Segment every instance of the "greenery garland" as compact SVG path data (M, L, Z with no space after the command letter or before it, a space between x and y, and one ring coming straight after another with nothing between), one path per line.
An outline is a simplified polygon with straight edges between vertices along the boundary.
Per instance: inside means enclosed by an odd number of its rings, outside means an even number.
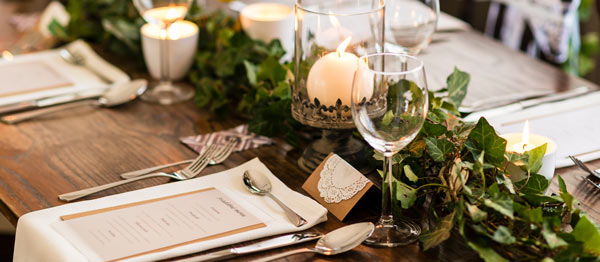
M420 238L425 250L436 246L449 238L452 230L457 230L468 245L487 261L600 261L600 230L580 208L577 200L568 193L564 182L559 175L559 195L548 196L544 193L550 183L538 173L546 145L531 150L522 155L505 152L506 140L500 137L483 117L475 124L462 122L457 109L465 96L470 77L456 68L447 80L447 88L436 92L429 92L430 101L427 119L421 131L414 141L393 158L394 175L392 183L395 213L416 205L427 207L433 225ZM278 62L284 52L278 40L268 44L250 39L241 29L237 20L220 12L205 15L194 5L187 18L200 26L200 42L194 66L187 79L197 87L195 103L221 116L234 112L250 119L250 127L253 132L270 136L285 136L290 141L297 141L294 135L301 126L291 116L290 65L283 65ZM54 21L49 28L60 40L69 41L80 38L102 45L113 51L130 55L141 62L139 27L144 23L128 0L70 0L67 7L72 19L64 28ZM526 179L513 183L508 170L509 165L516 165L528 174ZM375 158L381 160L381 156L375 153Z

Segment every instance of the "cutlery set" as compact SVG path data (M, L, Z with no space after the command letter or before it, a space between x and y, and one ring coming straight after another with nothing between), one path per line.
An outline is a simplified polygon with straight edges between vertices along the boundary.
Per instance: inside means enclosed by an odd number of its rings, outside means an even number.
M83 55L76 52L72 52L67 49L60 49L60 55L63 60L71 64L84 67L95 75L106 84L110 84L112 87L102 90L101 89L80 91L52 96L9 104L0 106L0 114L5 114L19 111L30 110L18 113L3 116L0 120L7 124L13 124L36 117L64 110L83 106L110 107L129 102L144 93L147 87L147 81L143 79L138 79L123 83L115 83L88 63Z

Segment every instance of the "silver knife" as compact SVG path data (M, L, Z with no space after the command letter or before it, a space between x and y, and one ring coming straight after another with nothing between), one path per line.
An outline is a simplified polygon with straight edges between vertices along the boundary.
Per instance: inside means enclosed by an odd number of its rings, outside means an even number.
M104 88L100 89L86 90L84 91L59 95L43 98L26 101L5 105L0 106L0 114L2 114L28 109L45 107L68 102L98 97L103 93L105 89Z
M503 106L495 108L472 113L462 119L466 122L474 122L478 120L481 116L488 118L505 114L521 110L545 103L554 102L564 100L582 95L588 93L590 90L590 88L586 86L582 86L563 92L557 93L550 95L544 96L537 98L529 99L510 104Z
M231 258L240 255L287 246L319 239L323 236L323 234L311 232L307 232L303 233L298 233L290 234L275 238L244 246L217 251L202 255L187 258L179 260L174 260L177 262L195 262L218 261Z

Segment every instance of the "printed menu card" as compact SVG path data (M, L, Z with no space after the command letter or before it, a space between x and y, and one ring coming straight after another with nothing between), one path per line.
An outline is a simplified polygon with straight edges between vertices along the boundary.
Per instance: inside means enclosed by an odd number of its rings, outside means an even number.
M182 245L218 238L267 226L216 188L209 188L197 191L92 211L60 217L65 221L54 223L52 227L82 253L94 260L113 261L165 250Z
M42 61L37 61L33 62L13 63L5 63L4 65L0 65L0 97L39 91L73 85L73 83L54 69L48 64Z

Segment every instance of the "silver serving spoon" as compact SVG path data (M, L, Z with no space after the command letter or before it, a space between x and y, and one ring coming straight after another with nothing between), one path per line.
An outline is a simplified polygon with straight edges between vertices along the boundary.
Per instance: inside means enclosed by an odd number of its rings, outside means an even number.
M33 110L15 114L5 116L0 119L3 122L9 124L13 124L39 116L55 112L82 106L97 106L110 107L122 104L130 101L134 99L145 91L147 86L147 81L143 79L138 79L126 83L114 86L107 90L102 96L97 99L83 100L40 109Z
M310 252L326 255L336 255L350 250L359 245L371 235L375 227L373 223L366 222L349 225L342 227L328 233L316 243L315 248L302 248L285 252L275 255L252 261L255 262L265 262L296 254Z
M259 171L253 170L246 170L243 175L243 181L246 186L250 191L252 193L260 195L265 195L271 198L278 204L282 207L285 213L288 218L295 226L299 227L306 224L306 220L299 215L288 207L272 194L270 193L272 188L271 182L269 180L264 174Z

